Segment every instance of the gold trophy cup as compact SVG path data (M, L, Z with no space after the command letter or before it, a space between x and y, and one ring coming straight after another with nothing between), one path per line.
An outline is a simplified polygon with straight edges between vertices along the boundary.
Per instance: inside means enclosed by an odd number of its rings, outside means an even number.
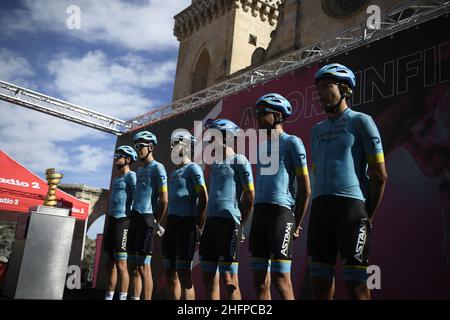
M44 202L44 206L55 207L57 203L56 192L58 185L63 177L63 174L58 173L57 174L55 169L54 168L50 168L45 171L45 173L49 188Z

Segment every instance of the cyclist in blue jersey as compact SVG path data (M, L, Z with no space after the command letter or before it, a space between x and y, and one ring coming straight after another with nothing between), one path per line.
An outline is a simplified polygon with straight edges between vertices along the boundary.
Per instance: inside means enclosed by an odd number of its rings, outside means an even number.
M226 287L229 299L237 300L241 299L238 277L239 246L241 241L242 229L252 209L254 194L253 177L251 167L246 157L240 154L236 154L233 149L235 139L239 134L240 128L230 120L225 119L207 120L205 127L218 134L213 136L210 142L215 149L214 162L210 167L209 193L206 222L201 236L199 253L205 287L206 299L220 300L220 291L219 278L216 273L219 268L219 275Z
M119 300L127 300L129 281L129 277L127 265L127 240L129 225L129 217L136 187L136 173L130 170L129 165L138 159L135 151L131 146L123 145L116 148L114 156L115 161L115 165L120 174L114 178L112 182L109 204L109 213L106 224L104 242L104 250L108 257L106 264L107 282L107 290L105 296L105 300L111 300L113 299L118 277L120 282L120 293Z
M137 181L136 184L136 191L130 219L129 242L129 251L134 257L131 261L133 265L133 291L132 300L139 300L142 292L145 300L151 300L153 288L153 283L151 271L151 261L153 242L153 237L155 233L162 237L163 229L160 224L166 214L168 202L167 177L166 171L163 165L155 160L153 156L153 151L157 143L157 139L155 135L148 131L140 131L133 137L134 146L139 158L144 164L136 170Z
M316 299L332 299L334 295L334 271L338 252L341 260L343 276L351 299L370 299L370 293L366 283L371 222L383 196L387 177L381 140L377 127L369 115L351 110L348 106L348 101L356 84L355 76L351 70L341 64L333 63L324 66L317 71L315 78L321 104L327 116L326 120L320 122L312 128L312 155L314 176L313 197L308 233L308 251L310 271L312 276L313 294Z
M256 103L256 112L259 128L264 130L268 140L259 146L258 160L256 171L256 197L250 236L249 248L251 255L251 262L256 298L266 300L271 299L270 289L271 281L282 299L290 300L294 299L291 277L291 265L293 246L292 240L299 237L300 233L302 220L307 207L311 191L304 145L298 137L290 135L283 130L283 124L292 113L292 107L288 100L276 93L269 93L259 98ZM270 162L266 161L261 157L266 154L270 155ZM273 172L265 172L272 165L277 166ZM297 181L297 193L294 185Z
M162 254L166 267L166 274L168 282L168 298L176 300L195 300L195 292L192 279L192 265L198 232L203 226L208 198L206 188L203 171L197 163L191 161L191 156L196 140L187 130L177 130L172 133L171 137L172 159L177 166L170 176L169 183L169 202L167 222L162 244Z

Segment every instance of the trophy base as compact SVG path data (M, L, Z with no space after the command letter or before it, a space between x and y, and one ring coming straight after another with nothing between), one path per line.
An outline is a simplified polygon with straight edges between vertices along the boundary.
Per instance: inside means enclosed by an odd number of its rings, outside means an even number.
M67 216L69 209L56 208L41 206L32 208L35 210L27 219L23 219L21 229L25 230L23 235L17 232L13 247L3 291L4 295L16 299L42 299L61 300L63 296L66 280L75 222L75 218ZM66 216L62 216L65 210Z
M40 206L32 207L29 209L31 213L37 213L49 215L64 216L69 216L70 211L69 209L53 207L42 205L38 205Z

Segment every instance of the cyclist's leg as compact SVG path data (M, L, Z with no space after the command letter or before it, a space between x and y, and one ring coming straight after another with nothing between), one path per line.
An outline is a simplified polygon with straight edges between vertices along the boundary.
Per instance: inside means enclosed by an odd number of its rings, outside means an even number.
M181 218L181 219L176 238L176 268L181 286L181 297L185 300L195 300L195 291L192 279L192 263L195 251L197 232L197 226L194 218Z
M221 218L221 226L218 232L217 236L216 249L219 255L219 269L220 277L226 288L230 300L241 300L241 293L239 288L238 273L240 239L239 234L240 226L232 219Z
M113 236L115 228L114 225L113 217L109 217L108 224L105 231L104 244L104 258L106 262L105 265L107 280L107 286L105 296L105 300L112 300L114 293L117 281L117 272L115 267L114 258L114 247Z
M272 221L270 225L269 244L271 258L271 278L274 286L280 295L281 299L286 300L293 300L294 298L291 277L291 264L293 248L293 234L295 226L295 217L293 213L290 209L276 205L271 205L270 210Z
M309 221L307 247L309 263L309 270L311 275L313 296L314 299L323 300L332 300L334 296L334 273L338 247L336 232L336 217L337 213L335 209L335 200L333 196L321 196L313 200L311 210Z
M339 215L338 226L338 239L343 275L350 298L358 300L366 300L370 299L370 292L367 286L367 274L370 234L370 224L363 200L359 200L341 197L340 201L342 210Z
M138 272L142 281L142 286L143 296L144 300L151 300L152 296L153 286L153 282L151 270L152 247L153 245L153 225L152 220L154 220L154 216L151 214L144 214L139 216L140 220L137 230L137 237L138 249L136 257L136 261Z
M181 290L175 263L176 259L176 235L178 231L178 218L174 215L169 215L167 218L167 222L165 232L162 241L162 255L166 273L167 283L167 298L171 300L179 300L181 297Z
M271 300L270 285L270 257L268 235L269 222L267 219L268 216L266 212L264 204L255 204L249 239L249 249L251 257L251 266L256 299L261 300Z
M128 268L131 279L130 284L130 293L131 291L130 300L139 300L142 287L141 279L138 270L136 262L137 250L137 227L139 223L138 217L139 213L135 211L132 211L130 217L130 221L128 237L127 241L128 259L129 268Z
M126 300L129 284L129 276L127 264L127 242L129 227L129 219L126 217L117 219L116 224L114 235L114 257L115 265L120 283L120 300Z
M218 228L217 219L213 217L208 219L207 217L200 243L199 254L206 299L209 300L219 300L220 296L219 275L217 271L218 267L218 256L216 252L216 235Z

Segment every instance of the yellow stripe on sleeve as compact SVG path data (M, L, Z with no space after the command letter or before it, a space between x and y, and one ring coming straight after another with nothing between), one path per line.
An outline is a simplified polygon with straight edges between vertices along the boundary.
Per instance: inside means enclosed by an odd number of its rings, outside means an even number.
M197 193L201 191L203 188L206 192L206 185L202 184L197 185L195 186L195 190Z
M307 175L309 174L307 166L303 166L305 167L297 168L296 169L296 175L299 176Z
M373 164L385 162L384 155L384 153L382 152L378 153L377 154L368 156L368 158L367 160L369 164Z

